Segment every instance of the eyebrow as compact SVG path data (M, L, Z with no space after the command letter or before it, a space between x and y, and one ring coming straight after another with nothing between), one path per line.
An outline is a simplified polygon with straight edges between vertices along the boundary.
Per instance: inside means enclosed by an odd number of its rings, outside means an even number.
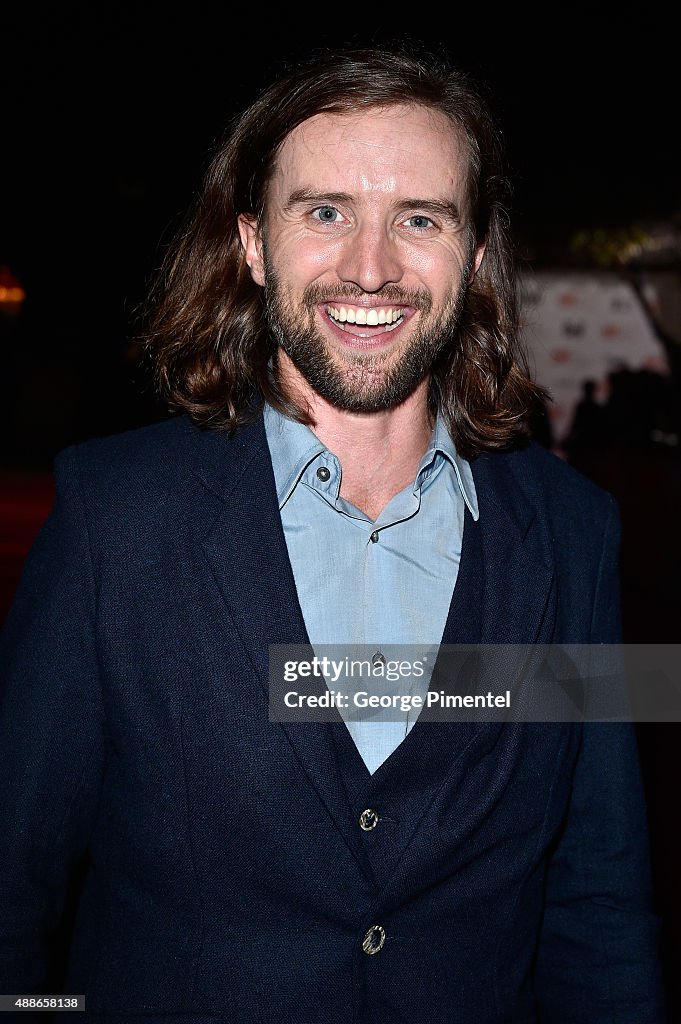
M414 209L446 218L456 223L460 222L461 216L459 208L455 202L449 200L408 198L398 201L397 208L400 212ZM348 204L353 202L355 198L350 193L336 192L316 192L310 189L300 188L290 193L284 205L284 209L288 211L297 205L312 203L320 205Z
M399 209L405 211L409 209L415 209L450 219L455 222L459 222L461 216L459 208L454 201L433 199L421 199L416 198L401 200L398 205Z
M316 203L320 205L344 204L352 202L352 197L349 193L333 192L315 192L309 189L301 188L293 191L288 197L284 206L284 210L289 210L293 207L302 203Z

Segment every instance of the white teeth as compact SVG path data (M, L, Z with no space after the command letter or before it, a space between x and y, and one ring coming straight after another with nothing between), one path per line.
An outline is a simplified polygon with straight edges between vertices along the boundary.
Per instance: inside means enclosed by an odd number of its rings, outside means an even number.
M372 326L385 325L391 328L404 319L402 310L389 308L339 307L328 305L327 310L328 315L337 322Z

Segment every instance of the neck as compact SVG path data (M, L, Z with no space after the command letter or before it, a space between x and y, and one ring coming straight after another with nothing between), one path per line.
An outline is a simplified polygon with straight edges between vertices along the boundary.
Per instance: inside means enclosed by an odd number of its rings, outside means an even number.
M374 520L393 497L414 480L418 466L428 447L432 433L432 423L428 408L428 379L423 380L411 395L396 407L371 413L349 412L336 408L311 389L283 353L280 353L279 368L280 382L285 391L299 407L309 410L312 419L311 428L328 449L338 457L342 468L340 495Z

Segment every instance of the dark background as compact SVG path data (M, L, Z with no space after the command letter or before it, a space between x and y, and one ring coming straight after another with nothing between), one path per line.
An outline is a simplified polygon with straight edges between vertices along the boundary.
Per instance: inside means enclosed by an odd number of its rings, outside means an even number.
M308 12L301 8L239 10L239 18L229 5L83 4L17 4L2 15L2 127L0 264L7 264L28 293L22 316L3 324L5 367L12 385L3 406L2 464L48 466L55 451L73 439L126 428L160 413L143 388L129 341L135 330L134 313L174 227L197 187L212 147L226 122L275 73L311 49L376 44L396 38L433 47L460 62L489 92L507 138L511 170L516 184L514 223L522 254L538 263L560 261L575 230L673 218L681 208L677 152L678 66L676 33L657 9L548 8L531 12L508 7L455 8L445 17L437 6L402 11L347 8Z
M284 65L315 48L378 44L395 39L433 47L471 72L487 88L506 135L515 189L515 226L523 254L538 263L560 261L571 235L580 228L617 226L672 217L681 209L677 152L678 68L676 35L656 8L537 8L534 12L499 6L456 7L444 18L442 8L417 5L412 10L351 8L321 10L214 7L195 3L175 9L168 5L19 4L3 12L1 28L2 125L0 264L8 264L28 292L23 313L3 347L12 386L4 404L3 464L47 466L56 450L74 439L125 428L154 415L149 397L142 398L128 341L135 328L133 317L166 242L198 185L211 148L229 118Z
M138 360L136 312L172 233L197 188L211 150L227 121L285 66L315 49L375 45L396 40L434 48L472 73L488 92L506 137L515 194L514 224L520 254L530 268L575 265L569 242L579 230L615 230L645 223L680 224L681 192L678 152L679 66L677 33L658 7L507 6L376 8L363 5L317 9L182 5L109 6L66 4L16 6L1 18L0 264L9 266L27 292L21 313L0 315L3 379L0 461L4 515L13 537L0 546L5 594L13 588L25 551L50 502L50 463L60 447L88 437L134 427L166 415L149 390ZM673 642L679 637L679 454L643 442L580 455L579 468L617 495L624 521L623 592L626 641L642 643ZM676 982L681 966L681 898L677 875L681 846L677 816L678 726L647 725L638 730L650 812L656 906L663 922L663 949L672 1020L681 1019Z

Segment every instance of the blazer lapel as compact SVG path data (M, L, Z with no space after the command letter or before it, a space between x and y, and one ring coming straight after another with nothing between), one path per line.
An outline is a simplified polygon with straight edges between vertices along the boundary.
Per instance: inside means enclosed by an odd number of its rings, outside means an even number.
M482 617L480 641L487 644L526 644L549 643L552 638L556 612L556 594L550 542L543 520L543 506L539 496L532 497L524 491L518 478L510 469L509 461L513 456L482 456L472 466L481 512L480 520L483 570Z
M504 455L479 458L472 466L481 515L477 524L466 511L460 568L442 638L442 646L488 644L533 644L550 642L555 618L555 585L548 544L543 534L539 506L526 497L512 474L507 469ZM416 872L427 854L422 844L428 842L429 830L421 827L429 818L427 811L444 785L449 792L457 792L468 772L495 746L504 727L503 722L455 722L427 721L425 714L400 746L371 779L377 805L394 803L395 816L411 823L411 828L403 832L389 858L394 875L384 894L387 898L412 866ZM438 674L446 671L446 660L442 651L434 670L430 688L438 689Z
M198 477L215 498L216 515L199 542L261 686L265 701L269 700L269 645L274 644L310 645L298 597L278 507L273 470L262 417L239 430L232 439L213 432L196 431ZM272 723L272 729L283 728L309 779L364 872L372 879L371 869L352 818L339 771L330 724L313 723Z

